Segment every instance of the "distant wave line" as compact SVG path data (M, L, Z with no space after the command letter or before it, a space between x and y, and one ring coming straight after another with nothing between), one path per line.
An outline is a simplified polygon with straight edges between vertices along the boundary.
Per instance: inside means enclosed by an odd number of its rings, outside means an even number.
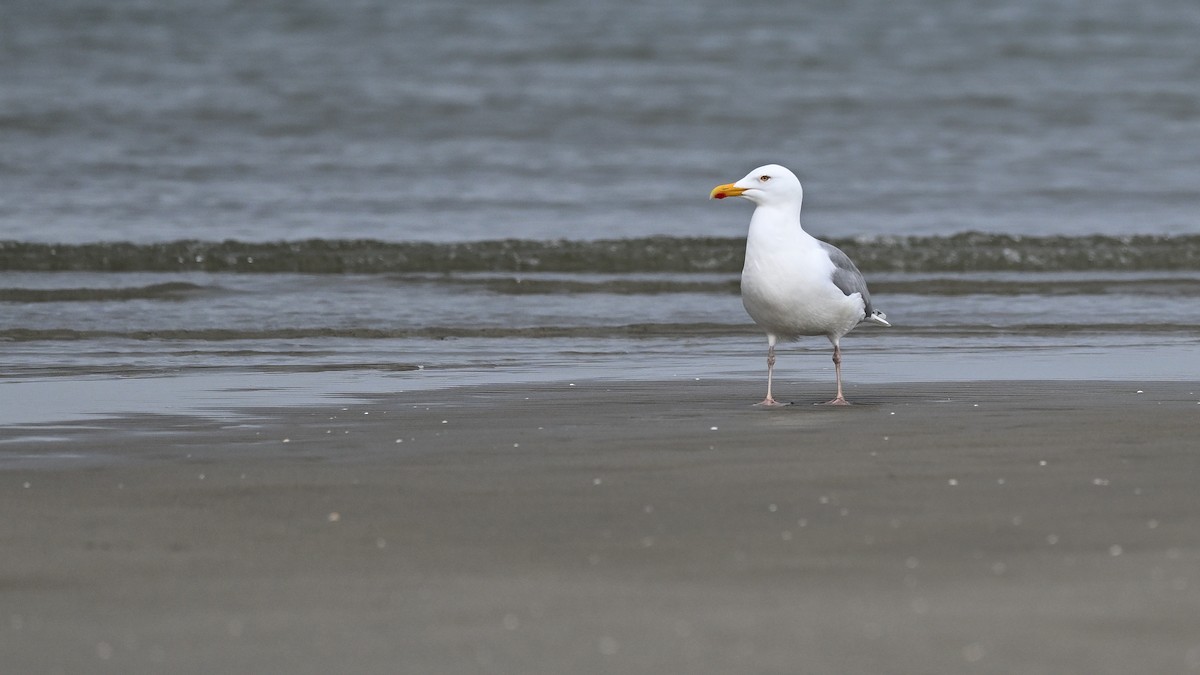
M1118 276L1086 279L1056 277L1044 278L965 278L943 277L898 278L882 275L872 279L871 287L875 294L937 296L990 295L994 296L1045 295L1065 296L1137 294L1143 296L1200 297L1200 277L1175 276L1167 278ZM501 295L568 295L601 294L624 295L699 294L735 295L740 291L736 274L730 273L709 279L669 278L564 278L560 273L548 278L518 273L492 273L487 275L403 275L384 278L386 285L427 284L459 286ZM235 292L218 285L202 285L185 282L168 282L141 286L105 288L50 288L0 287L0 303L117 302L144 300L170 302L197 300Z
M186 282L166 282L146 286L107 288L0 288L0 302L34 303L39 302L92 302L121 301L145 299L164 300L176 300L204 292L215 292L219 290L215 287L198 285Z
M252 330L232 329L185 329L125 331L9 328L0 330L0 342L77 341L114 339L139 341L210 342L328 339L382 340L387 339L486 339L509 338L546 339L614 338L637 339L673 338L695 336L736 336L758 334L752 324L708 323L640 323L636 324L589 326L477 327L427 327L407 329L336 328L323 327ZM972 324L928 325L898 325L887 334L930 337L958 337L1002 335L1157 334L1177 334L1194 335L1200 332L1200 324L1166 322L1149 324L1107 323L982 325ZM879 339L884 334L870 330L862 330L855 333L856 338Z
M655 237L590 241L568 240L500 240L442 243L420 242L389 242L361 239L320 239L274 242L210 241L190 240L156 243L105 242L74 245L0 240L0 271L185 272L348 274L486 272L644 273L737 272L743 263L744 238L703 238ZM864 272L1163 270L1200 269L1200 235L1115 237L1102 235L1036 237L969 232L947 236L882 236L829 239L856 260Z

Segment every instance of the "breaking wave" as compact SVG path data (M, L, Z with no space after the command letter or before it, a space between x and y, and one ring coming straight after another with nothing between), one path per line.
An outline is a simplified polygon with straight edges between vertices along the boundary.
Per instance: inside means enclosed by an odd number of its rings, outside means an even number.
M317 239L286 242L199 241L191 240L157 243L115 242L65 245L0 240L0 270L23 271L150 272L208 271L213 272L341 274L478 272L643 273L735 272L741 269L744 247L743 238L698 238L650 237L631 239L584 241L503 240L444 243ZM1116 270L1131 271L1200 269L1200 235L1115 237L1099 235L1078 237L1056 236L1036 237L963 232L952 236L864 237L829 240L849 254L865 272L1056 271ZM188 292L170 288L160 292Z

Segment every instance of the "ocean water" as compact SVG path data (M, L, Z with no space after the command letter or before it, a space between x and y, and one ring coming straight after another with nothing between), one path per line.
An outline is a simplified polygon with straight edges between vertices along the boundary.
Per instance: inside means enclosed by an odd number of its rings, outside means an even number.
M538 379L743 377L763 370L763 344L737 299L737 273L750 205L706 200L708 190L768 161L790 165L806 184L805 228L840 245L857 260L894 329L861 328L846 339L846 381L997 378L1197 379L1200 374L1200 5L1191 0L963 2L641 3L594 0L496 2L60 0L8 3L0 26L0 397L7 424L126 408L95 404L97 382L192 376L216 403L260 380L286 402L292 389L360 391ZM827 345L818 337L791 347L778 372L808 388L832 378ZM52 403L18 406L36 388ZM307 385L279 383L286 374L308 374Z

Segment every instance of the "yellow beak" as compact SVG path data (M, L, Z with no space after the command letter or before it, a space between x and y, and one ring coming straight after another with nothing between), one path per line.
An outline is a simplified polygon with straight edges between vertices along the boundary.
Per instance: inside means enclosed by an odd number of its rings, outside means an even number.
M723 199L727 197L733 197L738 196L745 192L745 188L738 187L731 183L717 186L710 192L710 198L715 199Z

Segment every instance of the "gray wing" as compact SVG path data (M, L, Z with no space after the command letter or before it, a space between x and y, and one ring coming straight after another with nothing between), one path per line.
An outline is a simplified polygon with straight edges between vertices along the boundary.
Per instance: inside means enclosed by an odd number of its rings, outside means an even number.
M851 259L842 251L836 247L824 241L819 241L820 245L830 258L835 268L832 277L833 283L846 295L860 293L865 306L865 316L869 317L873 314L873 310L867 286L864 278Z

